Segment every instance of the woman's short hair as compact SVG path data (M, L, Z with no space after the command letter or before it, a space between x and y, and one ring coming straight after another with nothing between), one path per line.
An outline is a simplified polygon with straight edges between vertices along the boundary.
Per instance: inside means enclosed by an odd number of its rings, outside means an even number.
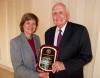
M36 22L36 26L38 26L38 18L35 14L31 13L25 13L22 17L20 23L20 28L21 32L24 32L23 26L26 21L30 20L34 20Z

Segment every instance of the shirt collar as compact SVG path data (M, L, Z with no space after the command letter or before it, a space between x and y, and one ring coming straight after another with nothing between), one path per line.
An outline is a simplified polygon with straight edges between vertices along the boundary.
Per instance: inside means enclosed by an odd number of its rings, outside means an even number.
M67 25L67 22L66 22L61 29L62 30L62 34L63 34ZM61 30L60 29L57 25L57 31Z

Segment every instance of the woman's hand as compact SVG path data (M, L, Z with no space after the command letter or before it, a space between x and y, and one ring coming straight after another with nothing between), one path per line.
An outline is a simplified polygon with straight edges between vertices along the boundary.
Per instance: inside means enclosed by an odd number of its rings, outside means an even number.
M39 78L49 78L49 73L47 72L43 72L39 73Z
M49 72L46 72L42 70L37 67L37 63L35 66L37 71L39 74L39 78L49 78Z

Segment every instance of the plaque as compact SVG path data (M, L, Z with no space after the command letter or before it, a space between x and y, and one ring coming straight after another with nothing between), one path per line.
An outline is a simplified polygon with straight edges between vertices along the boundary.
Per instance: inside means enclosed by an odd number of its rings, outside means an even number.
M47 45L43 45L40 50L39 64L39 68L42 70L50 72L48 71L52 71L52 64L55 62L57 54L57 48L52 46Z

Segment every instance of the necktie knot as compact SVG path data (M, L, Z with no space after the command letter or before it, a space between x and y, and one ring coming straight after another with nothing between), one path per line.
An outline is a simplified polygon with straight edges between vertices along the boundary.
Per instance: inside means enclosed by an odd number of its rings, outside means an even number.
M63 32L61 31L63 30L59 29L59 33Z

